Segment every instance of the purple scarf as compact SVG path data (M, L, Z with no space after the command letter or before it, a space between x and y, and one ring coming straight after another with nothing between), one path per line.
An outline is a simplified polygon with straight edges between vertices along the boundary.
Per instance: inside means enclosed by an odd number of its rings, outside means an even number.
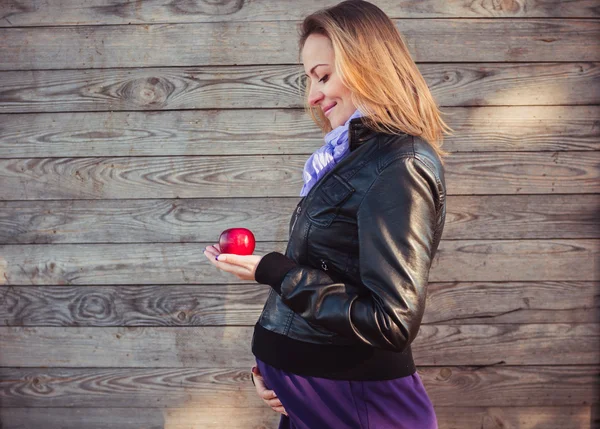
M337 127L324 136L325 145L315 151L306 162L303 173L304 185L299 196L306 196L312 187L346 155L349 153L349 124L351 120L362 116L360 111L356 110L348 120L344 124Z

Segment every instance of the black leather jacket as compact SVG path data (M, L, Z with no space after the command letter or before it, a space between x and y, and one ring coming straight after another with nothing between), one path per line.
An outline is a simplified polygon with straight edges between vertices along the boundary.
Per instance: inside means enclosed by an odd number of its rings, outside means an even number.
M264 256L257 268L256 278L259 283L270 284L272 288L257 324L260 328L294 340L320 345L355 346L359 345L399 352L406 351L418 332L424 311L429 270L444 228L446 195L443 165L431 145L422 139L404 134L394 135L375 132L366 127L358 117L350 122L349 134L350 153L319 181L299 203L290 221L288 246L284 255L274 252Z

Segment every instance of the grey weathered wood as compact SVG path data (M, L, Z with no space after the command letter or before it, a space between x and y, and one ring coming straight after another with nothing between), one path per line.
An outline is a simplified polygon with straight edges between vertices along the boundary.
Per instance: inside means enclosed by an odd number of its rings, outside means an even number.
M290 220L300 197L284 198L236 198L117 200L0 201L0 244L52 244L65 243L192 242L216 240L216 233L236 225L249 228L260 241L287 241ZM600 195L523 195L449 196L443 239L466 239L600 238Z
M302 183L302 172L307 155L253 155L243 157L233 156L114 157L96 158L38 158L0 159L0 177L3 187L0 191L0 200L97 199L234 197L285 197L298 196ZM539 194L565 193L572 194L600 192L600 151L584 152L534 152L456 153L446 159L446 182L448 195Z
M472 407L468 408L458 407L435 407L440 429L501 429L508 428L531 429L554 429L575 428L589 428L591 417L591 406L579 406L529 407L512 406L508 408L498 407L482 408Z
M0 358L0 366L92 367L199 367L216 366L223 368L252 365L251 349L252 327L220 327L111 327L96 328L92 327L0 327L0 338L3 349ZM600 356L597 351L600 344L600 324L498 324L494 325L423 325L411 346L418 365L580 365L600 363Z
M6 0L0 3L0 27L52 25L87 25L202 22L239 21L263 21L300 20L313 11L339 3L339 0L291 0L274 2L267 0L246 2L238 1L222 1L218 2L202 0L184 3L166 4L159 0L148 0L133 3L126 0L97 0L82 2L75 0L63 0L59 3ZM585 18L600 17L600 12L597 3L591 0L576 0L567 2L556 0L543 1L525 0L517 2L470 1L454 2L439 0L425 0L402 2L390 0L379 0L375 3L391 18L499 17ZM29 2L30 7L22 7Z
M98 327L131 326L200 326L255 325L270 289L264 285L232 284L223 285L187 286L183 285L145 286L12 286L2 292L0 303L0 319L5 326L94 326ZM600 304L597 297L600 293L600 282L534 282L472 283L468 282L448 283L429 283L426 309L422 324L489 324L506 323L510 324L545 323L597 323L600 316Z
M454 130L454 134L445 137L443 146L446 151L453 152L522 151L585 150L600 150L600 106L524 106L512 105L508 107L460 108L443 108L444 118ZM498 102L491 97L487 101L488 105ZM592 88L600 86L593 83Z
M600 242L593 240L529 240L477 241L446 241L441 245L431 267L430 281L516 281L565 280L597 280L598 276L595 269L600 251Z
M256 408L265 406L250 382L250 366L225 369L211 367L199 368L0 368L0 380L4 386L3 407L71 407L86 408L123 407L192 408L198 412L207 412L219 408L233 411L237 408L251 407ZM476 406L485 407L575 405L588 406L598 400L598 392L593 388L599 373L597 366L483 367L446 367L418 367L419 374L432 401L437 406Z
M0 225L0 242L7 244L18 243L79 243L109 242L113 243L142 242L192 242L218 240L220 232L235 225L249 228L259 241L287 241L290 217L300 197L287 198L195 199L126 200L17 201L0 201L0 211L2 218ZM578 214L568 211L576 218L575 223L585 222L588 203L581 202Z
M600 195L508 195L448 196L446 219L442 239L499 239L560 238L598 238L600 234Z
M303 67L296 65L252 65L237 67L209 67L64 70L0 71L0 112L56 112L191 109L267 108L303 107L302 90ZM528 113L512 117L524 121L538 114L539 108L530 105L581 105L600 104L600 69L595 61L570 63L475 63L419 64L419 68L439 106L527 106ZM136 136L146 136L144 128L131 128L139 117L133 116L130 122L113 113L101 115L104 128L96 129L98 138L108 135L120 136L123 128ZM70 115L60 124L47 124L62 136L60 125L64 125L68 131L74 124L80 132L83 125L78 117ZM202 124L202 115L209 114L219 123L217 113L198 113L187 128L195 129L196 121ZM169 136L170 124L162 123L159 130L154 129L159 138ZM564 132L571 133L576 122L564 128ZM598 132L595 124L587 130L593 134ZM152 119L144 116L152 130ZM488 122L484 115L476 119Z
M600 152L555 152L551 153L540 152L536 153L512 153L504 159L504 153L487 154L483 153L476 153L470 154L460 153L448 158L446 165L448 189L456 189L456 194L566 193L596 193L600 191ZM571 187L570 183L577 184ZM454 193L450 190L448 194Z
M310 154L324 143L322 133L302 109L245 109L241 110L186 110L155 112L107 112L36 114L0 114L0 158L55 156L96 156L227 155ZM593 149L596 144L595 139L573 135L574 147ZM558 140L556 135L545 141ZM580 117L588 115L580 110Z
M213 108L292 107L302 107L301 90L301 79L302 67L295 65L280 66L274 65L257 66L251 65L242 67L208 67L128 69L83 70L44 70L21 72L0 72L0 80L4 81L0 107L3 112L28 111L145 110ZM37 81L34 91L27 87L33 80Z
M588 405L597 403L599 399L599 392L597 388L597 381L599 374L599 368L590 366L555 366L523 367L471 367L419 368L419 373L434 404L438 406L499 406L510 405L514 406L557 405Z
M310 154L324 143L321 132L303 111L298 109L274 110L266 109L233 110L141 112L102 112L19 114L0 114L0 158L81 156L127 156L204 155ZM450 152L600 150L600 106L512 106L498 107L444 108L445 118L455 131L453 135L445 137L443 148Z
M182 408L163 409L156 408L0 408L0 418L4 429L19 429L36 427L43 425L44 429L107 429L111 428L128 429L150 428L155 429L188 429L192 428L211 429L268 429L277 427L280 415L265 405L247 408L205 408L194 403ZM543 429L590 428L591 408L586 405L582 406L526 407L522 406L500 407L473 407L435 406L439 429L498 429L502 428Z
M0 54L2 70L75 69L134 67L209 65L251 65L259 61L263 64L299 64L297 25L300 21L259 21L250 23L225 21L216 23L164 24L101 26L0 28ZM493 19L430 19L425 26L421 20L399 19L394 22L403 35L414 59L420 62L450 62L570 61L600 61L600 22L595 20Z
M0 245L0 284L11 286L26 285L68 285L167 284L228 284L239 283L234 275L217 269L203 255L204 247L216 243L212 242L196 243L114 244ZM595 265L600 255L600 239L556 240L470 240L442 241L433 262L429 278L430 282L469 281L586 281L598 280ZM255 254L262 255L272 251L285 252L285 243L261 242L256 245Z
M171 408L167 409L155 408L17 408L0 408L0 420L3 424L3 429L20 429L42 427L46 429L113 429L224 429L269 429L276 428L279 421L279 414L265 406L245 408L205 408L200 404L194 403L182 408ZM585 415L585 408L578 407L570 411L575 414L570 421L564 418L560 419L563 423L568 421L577 422ZM564 427L556 426L548 429L564 429ZM479 411L479 416L486 411ZM443 425L439 429L445 429Z
M600 316L600 303L598 299L600 292L600 282L535 282L514 282L488 283L484 282L470 283L463 282L447 283L430 283L428 287L428 298L423 323L465 324L528 323L598 323Z

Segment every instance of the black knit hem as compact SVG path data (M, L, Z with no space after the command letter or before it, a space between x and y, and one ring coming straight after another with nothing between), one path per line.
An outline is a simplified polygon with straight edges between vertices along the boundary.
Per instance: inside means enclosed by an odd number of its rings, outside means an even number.
M403 353L375 348L366 345L352 346L324 345L299 341L268 330L256 323L252 345L252 352L260 360L272 366L297 375L310 376L339 380L376 381L395 379L415 374L416 370L410 346Z
M258 283L269 285L279 294L281 294L281 284L285 276L291 269L296 267L298 265L289 258L278 252L271 252L263 257L260 261L256 269L255 278Z

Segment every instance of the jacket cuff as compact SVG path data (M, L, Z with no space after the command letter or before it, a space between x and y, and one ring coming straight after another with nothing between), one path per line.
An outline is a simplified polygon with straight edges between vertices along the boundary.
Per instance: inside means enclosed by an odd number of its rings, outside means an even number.
M293 268L297 266L297 264L289 258L278 252L271 252L263 257L256 268L255 278L258 283L269 285L279 294L281 293L281 285L286 274Z

